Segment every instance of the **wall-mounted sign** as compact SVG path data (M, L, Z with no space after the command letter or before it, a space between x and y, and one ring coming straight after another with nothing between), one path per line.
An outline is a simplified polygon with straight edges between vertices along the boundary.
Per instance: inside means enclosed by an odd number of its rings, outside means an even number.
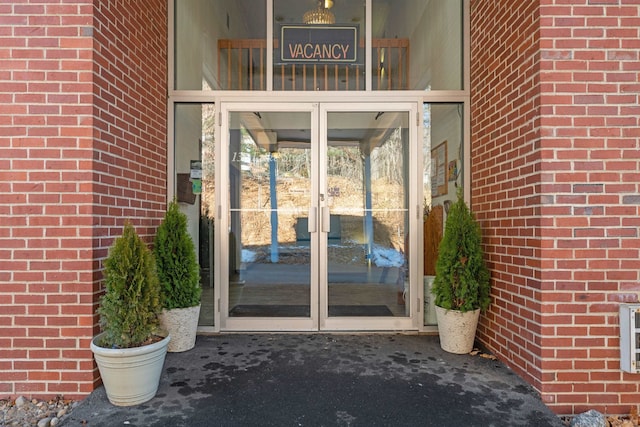
M358 26L324 25L282 25L280 39L280 58L282 63L318 63L325 64L348 63L357 63L358 41Z
M200 160L191 160L190 163L190 178L193 179L202 179L202 161Z
M191 181L192 185L192 193L195 195L200 195L202 192L202 180L200 179L195 179Z

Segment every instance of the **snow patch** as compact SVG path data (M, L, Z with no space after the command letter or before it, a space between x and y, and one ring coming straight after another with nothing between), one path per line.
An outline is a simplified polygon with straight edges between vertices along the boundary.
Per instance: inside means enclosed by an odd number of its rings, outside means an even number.
M404 263L404 258L403 254L396 250L391 248L387 248L375 245L374 244L372 255L372 260L377 267L401 267Z
M244 249L243 248L241 256L241 259L243 263L251 263L256 261L257 256L256 252L250 250Z

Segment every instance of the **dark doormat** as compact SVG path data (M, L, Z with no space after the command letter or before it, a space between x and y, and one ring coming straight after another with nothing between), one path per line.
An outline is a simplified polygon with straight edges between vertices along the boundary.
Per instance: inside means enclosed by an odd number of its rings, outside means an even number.
M230 311L230 317L310 317L310 311L309 306L303 305L237 305L232 309Z
M303 305L236 305L230 312L230 317L310 317L310 310L309 306ZM392 317L393 314L386 305L338 305L329 307L329 317Z
M329 317L357 317L361 316L382 317L393 317L393 314L386 305L337 305L333 306L329 306Z

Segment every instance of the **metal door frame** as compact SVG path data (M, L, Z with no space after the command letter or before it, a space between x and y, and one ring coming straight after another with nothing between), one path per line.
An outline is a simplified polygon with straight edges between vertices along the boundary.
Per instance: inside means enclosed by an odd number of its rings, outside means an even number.
M421 105L416 102L319 103L299 102L275 103L221 102L218 106L220 144L216 144L216 181L221 191L216 191L216 196L218 211L216 215L218 230L229 230L230 207L228 198L229 180L229 113L234 112L308 112L311 116L311 150L312 154L311 203L309 214L310 233L311 268L310 287L310 317L284 317L276 318L254 317L232 317L228 316L229 290L229 277L224 267L229 264L229 232L215 232L216 247L226 249L216 251L216 262L215 275L218 289L214 306L216 323L221 331L269 331L273 332L292 331L418 331L420 327L419 318L422 314L420 307L421 290L418 286L422 281L419 274L418 244L422 241L416 231L422 229L421 181L418 172L422 167L421 144L419 140L421 122L419 113ZM409 207L416 207L416 212L409 214L410 240L409 300L409 317L328 317L328 290L327 231L322 226L323 213L327 212L326 200L321 202L321 189L327 187L326 174L328 112L378 112L383 111L407 112L409 116L409 177L414 177L408 185Z

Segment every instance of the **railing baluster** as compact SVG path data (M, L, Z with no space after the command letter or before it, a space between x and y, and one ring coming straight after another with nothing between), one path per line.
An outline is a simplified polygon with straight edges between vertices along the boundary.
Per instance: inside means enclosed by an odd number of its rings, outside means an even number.
M295 71L296 69L295 64L292 64L291 68L292 70L292 90L295 91L296 89L296 78Z
M324 91L329 90L328 75L328 66L326 63L324 66Z
M232 50L230 45L227 50L227 89L231 89L231 85L232 77L231 79L232 73L232 62L231 57Z
M405 56L406 60L405 69L405 85L406 89L409 89L410 81L409 82L410 74L410 55L409 42L407 39L405 47Z
M349 70L350 66L349 65L345 65L345 77L346 85L345 90L348 91L349 89Z
M305 91L307 90L307 86L306 82L307 78L307 66L305 65L303 65L303 90Z
M238 90L242 90L243 87L242 82L242 63L243 65L242 57L243 51L242 46L238 51Z
M382 64L381 57L381 48L382 47L378 46L377 51L377 89L381 91L381 77L382 71L381 62Z
M260 77L259 75L260 82L260 86L261 90L264 90L264 84L265 78L262 76L266 76L264 62L264 56L265 48L261 43L260 48Z
M401 46L399 49L398 47L398 87L399 89L403 89L405 88L403 84L403 77L402 56L403 50Z
M253 90L253 49L252 45L249 45L249 62L248 66L249 72L249 90Z
M387 76L388 90L392 90L392 77L393 71L392 67L393 49L391 46L388 50L388 65Z

